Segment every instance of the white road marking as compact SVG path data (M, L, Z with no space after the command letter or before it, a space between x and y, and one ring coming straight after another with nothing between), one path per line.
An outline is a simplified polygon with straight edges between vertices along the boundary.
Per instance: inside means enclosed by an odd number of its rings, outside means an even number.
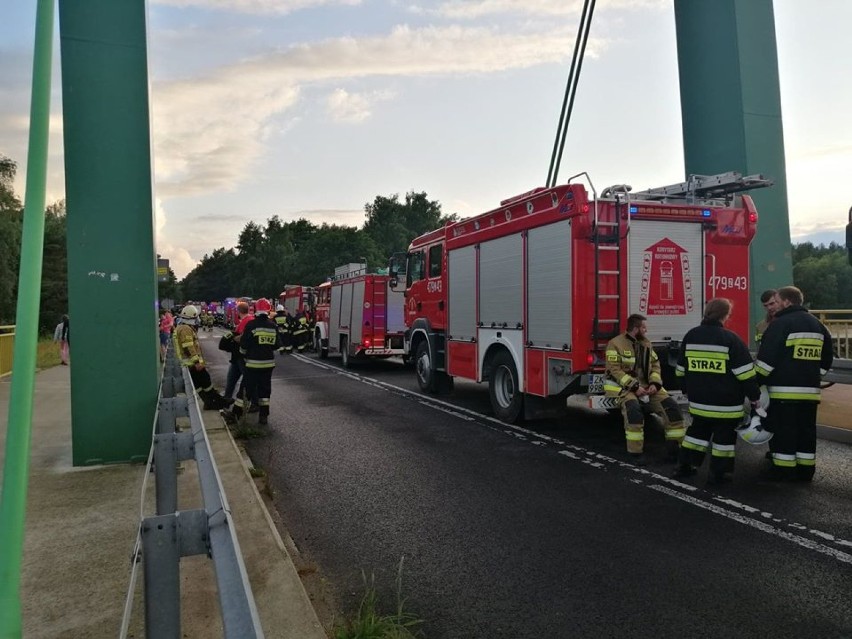
M649 488L711 512L786 540L808 549L827 555L841 562L852 564L852 555L798 535L780 529L766 523L738 513L730 511L718 506L668 488L663 486L651 485Z
M491 429L537 445L548 443L558 447L557 454L605 472L608 466L620 467L639 475L630 481L754 528L847 563L852 563L852 555L840 550L782 529L750 516L732 511L727 508L737 509L798 531L805 532L840 546L852 548L852 542L793 521L787 521L772 514L736 501L716 495L711 495L711 499L728 507L723 507L695 496L701 491L698 487L653 472L647 469L563 441L519 426L505 423L493 417L420 393L379 380L348 371L344 371L333 365L318 362L302 355L293 354L295 358L306 363L326 369L354 380L384 390L391 390L402 396L414 398L421 404L470 422L476 422Z

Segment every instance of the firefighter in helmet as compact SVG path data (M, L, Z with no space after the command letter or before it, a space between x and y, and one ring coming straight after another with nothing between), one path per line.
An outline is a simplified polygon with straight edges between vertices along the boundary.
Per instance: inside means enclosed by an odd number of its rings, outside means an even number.
M276 311L274 319L279 333L281 347L279 348L279 352L284 353L288 353L292 351L291 331L291 318L284 305L279 303L276 308Z
M193 384L203 402L203 410L224 409L228 404L227 400L215 389L209 373L206 368L201 348L196 334L199 318L199 310L193 305L185 305L181 311L178 320L178 324L173 333L175 352L182 364L188 368Z
M667 455L673 462L676 458L679 445L685 433L681 411L675 400L663 388L660 363L651 343L647 338L647 319L638 313L628 317L626 332L610 340L606 347L606 376L604 382L604 389L607 396L617 398L623 416L627 450L636 463L644 465L644 406L661 419L664 425L667 447Z
M239 351L244 358L245 365L244 374L245 389L251 404L258 406L258 424L267 424L270 410L271 382L272 373L275 366L274 353L280 342L276 324L269 316L272 310L270 301L261 297L255 304L254 318L245 325L239 343ZM227 423L235 423L243 413L243 401L238 398L234 403L230 411L221 411Z

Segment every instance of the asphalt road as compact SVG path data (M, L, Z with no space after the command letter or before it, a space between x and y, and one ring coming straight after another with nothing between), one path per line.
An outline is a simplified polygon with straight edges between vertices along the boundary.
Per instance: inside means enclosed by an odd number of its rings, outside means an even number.
M353 611L364 591L361 574L373 575L381 601L393 608L398 566L403 557L402 590L406 608L426 620L423 629L430 639L625 637L852 637L852 502L849 489L852 470L849 445L819 441L816 479L811 485L777 484L761 480L764 448L739 447L734 482L720 489L704 487L704 473L689 484L668 479L673 466L660 462L641 469L628 463L619 420L577 409L567 418L511 427L491 419L486 386L463 382L447 397L421 396L412 371L393 359L343 371L338 361L283 355L274 373L270 436L248 445L255 463L266 469L276 493L276 506L297 546L319 564L341 607ZM645 446L651 458L663 456L663 431L651 428ZM216 381L223 382L225 355L207 347Z

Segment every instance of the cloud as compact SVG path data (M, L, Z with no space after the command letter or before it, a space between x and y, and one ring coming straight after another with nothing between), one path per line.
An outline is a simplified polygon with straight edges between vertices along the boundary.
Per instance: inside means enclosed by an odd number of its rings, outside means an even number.
M791 236L795 237L799 237L812 234L826 232L835 232L844 231L846 226L845 221L839 220L830 220L826 221L818 221L800 222L791 224Z
M220 68L200 79L155 83L152 94L155 158L159 195L164 197L192 195L233 189L252 173L253 165L265 152L265 140L271 132L287 128L287 117L296 120L296 114L287 114L299 103L302 87L356 78L494 73L561 61L567 56L565 27L547 32L503 32L494 28L450 26L415 29L403 25L382 36L359 39L346 37L299 45ZM391 93L381 91L370 93L335 92L327 105L330 117L354 123L368 117L372 103L392 97ZM594 57L607 45L602 39L590 39L587 54Z
M372 114L372 106L377 102L392 99L393 93L389 91L379 91L367 93L350 93L344 89L338 88L327 97L326 104L327 112L334 122L359 123L368 119Z
M292 220L303 218L316 224L322 224L354 226L359 227L364 221L365 213L363 209L312 209L298 211L286 217Z
M247 218L243 216L232 214L204 214L195 217L194 221L213 222L245 222Z
M178 280L182 279L192 270L197 266L199 260L195 260L187 250L167 242L157 242L157 253L164 259L168 259L170 268L173 270Z
M437 8L431 9L416 5L409 8L415 13L431 14L452 19L474 19L492 15L513 13L517 14L547 16L579 15L582 9L582 2L577 0L450 0L440 4ZM608 0L601 9L666 8L671 7L671 0Z
M352 6L361 4L361 0L154 0L155 4L184 8L195 7L237 13L266 15L267 14L275 14L282 15L304 9L329 5L347 5Z

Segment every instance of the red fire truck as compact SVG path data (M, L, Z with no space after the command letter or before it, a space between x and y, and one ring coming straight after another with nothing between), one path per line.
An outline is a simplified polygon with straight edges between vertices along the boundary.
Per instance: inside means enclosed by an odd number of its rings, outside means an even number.
M315 301L315 288L301 285L285 285L284 289L279 295L279 303L283 305L292 316L302 312L312 311Z
M325 359L329 353L342 355L344 367L349 367L356 358L385 357L404 354L404 341L405 325L403 316L404 296L402 291L393 291L390 287L390 276L382 274L367 274L366 264L348 264L336 268L333 279L317 287L316 320L314 343L319 356Z
M628 314L640 313L648 317L649 334L664 364L674 362L684 333L700 323L704 302L716 296L730 298L736 307L728 326L749 341L749 245L756 231L757 215L752 199L741 192L771 184L760 176L744 177L736 173L692 177L685 183L634 193L625 185L610 187L598 196L585 172L553 188L539 188L502 202L495 210L439 228L412 241L403 264L398 255L391 259L390 272L399 289L405 281L406 354L413 358L420 389L432 392L451 389L453 377L488 383L494 414L509 423L564 407L568 396L588 393L592 407L611 408L601 395L606 342L622 330ZM592 195L582 184L571 181L584 176ZM676 386L666 375L667 387Z

